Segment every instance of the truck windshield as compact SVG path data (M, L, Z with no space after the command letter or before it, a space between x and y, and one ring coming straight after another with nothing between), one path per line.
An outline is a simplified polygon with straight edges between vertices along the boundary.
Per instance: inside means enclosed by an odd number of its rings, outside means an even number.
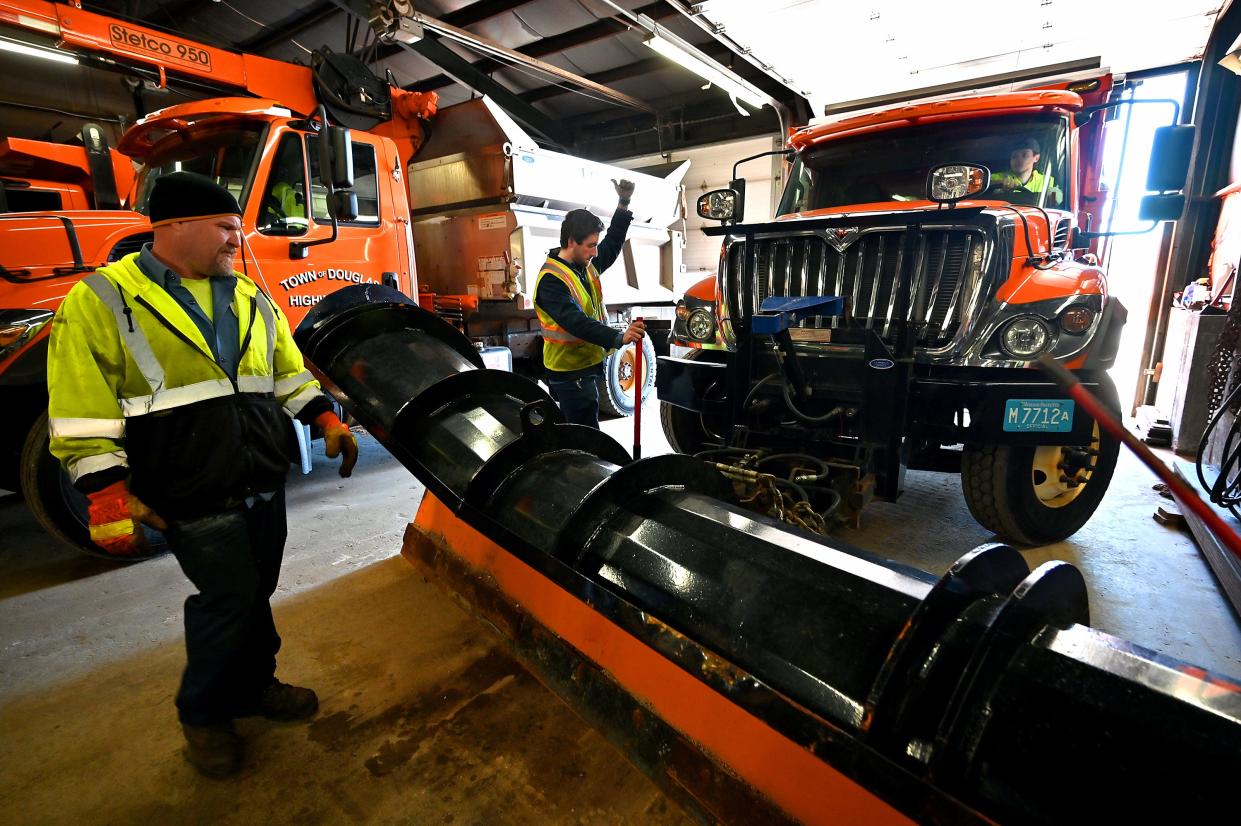
M925 201L928 174L933 167L947 163L967 163L986 166L992 173L990 189L983 197L1027 205L1067 209L1069 192L1067 119L1059 115L1037 116L1032 115L976 118L894 128L878 132L832 140L802 152L794 162L778 215L888 201Z
M207 176L230 191L244 209L259 150L262 144L264 129L262 125L231 125L224 128L204 129L192 132L185 138L172 134L157 143L149 155L141 175L135 207L140 213L146 214L149 195L156 179L162 175L178 171L191 171Z

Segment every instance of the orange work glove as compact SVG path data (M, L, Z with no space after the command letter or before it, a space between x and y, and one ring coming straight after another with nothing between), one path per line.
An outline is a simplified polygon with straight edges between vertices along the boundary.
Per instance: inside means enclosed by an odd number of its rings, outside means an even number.
M130 493L124 481L119 481L102 489L89 494L89 526L91 541L110 554L124 556L135 554L145 549L147 541L140 525L145 524L162 531L167 529L167 524L162 518Z
M325 442L325 451L328 458L334 458L343 454L342 462L339 471L340 477L349 477L356 463L358 454L358 447L356 438L351 431L334 413L329 411L321 414L314 419L315 423L322 430Z

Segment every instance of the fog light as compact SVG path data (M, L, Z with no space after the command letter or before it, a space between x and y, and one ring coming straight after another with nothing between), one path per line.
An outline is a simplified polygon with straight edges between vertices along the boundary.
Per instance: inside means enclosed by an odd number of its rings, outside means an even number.
M1067 309L1059 316L1059 322L1062 329L1073 334L1079 334L1088 331L1096 315L1092 309L1082 306L1075 306Z
M704 309L697 309L691 313L687 323L687 329L691 337L700 341L709 341L714 339L715 333L714 320L711 313Z
M1050 333L1046 324L1038 318L1030 317L1022 317L1009 322L1002 332L1001 338L1003 347L1010 355L1023 360L1030 360L1044 350L1050 340Z

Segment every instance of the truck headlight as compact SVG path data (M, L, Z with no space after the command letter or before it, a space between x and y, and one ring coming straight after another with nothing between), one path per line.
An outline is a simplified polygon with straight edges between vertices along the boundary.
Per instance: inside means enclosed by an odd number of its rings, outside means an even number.
M691 312L687 321L687 331L692 338L699 341L712 341L715 337L715 328L714 319L710 311L700 308Z
M0 310L0 360L6 358L33 338L53 317L53 312L46 310L5 310Z
M1045 322L1033 316L1022 316L1011 321L1002 329L1001 342L1005 351L1016 358L1023 360L1031 360L1045 349L1051 340L1050 330Z

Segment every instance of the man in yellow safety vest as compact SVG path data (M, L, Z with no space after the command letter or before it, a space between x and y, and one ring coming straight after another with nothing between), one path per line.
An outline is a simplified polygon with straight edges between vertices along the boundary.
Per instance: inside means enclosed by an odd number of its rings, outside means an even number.
M1041 159L1041 146L1038 140L1032 137L1026 137L1019 140L1013 147L1010 154L1009 169L994 173L991 179L991 188L999 190L1008 190L1015 194L1037 195L1048 192L1045 206L1057 206L1063 201L1063 194L1052 175L1040 171L1038 167Z
M184 604L187 662L175 703L187 742L186 757L200 772L216 778L230 775L240 768L242 744L232 719L258 715L279 720L307 719L318 710L316 692L277 681L275 657L280 645L269 602L278 582L286 534L284 483L289 463L298 453L292 418L321 428L329 457L344 454L340 475L349 476L357 455L356 439L333 411L295 345L286 318L255 283L232 267L242 243L241 209L232 195L208 177L180 171L156 180L148 205L154 242L83 279L72 288L54 316L48 355L49 423L52 449L76 487L88 497L91 540L108 552L122 557L144 546L144 524L161 531L181 567L198 591Z
M605 237L600 241L603 224L591 211L579 209L568 212L561 227L560 249L552 249L536 280L535 310L542 329L544 362L550 388L568 422L598 428L599 400L597 379L603 375L603 363L608 351L636 341L639 347L646 331L642 321L632 321L624 331L608 325L599 277L617 258L623 246L632 215L628 208L635 184L626 180L614 181L619 201Z

